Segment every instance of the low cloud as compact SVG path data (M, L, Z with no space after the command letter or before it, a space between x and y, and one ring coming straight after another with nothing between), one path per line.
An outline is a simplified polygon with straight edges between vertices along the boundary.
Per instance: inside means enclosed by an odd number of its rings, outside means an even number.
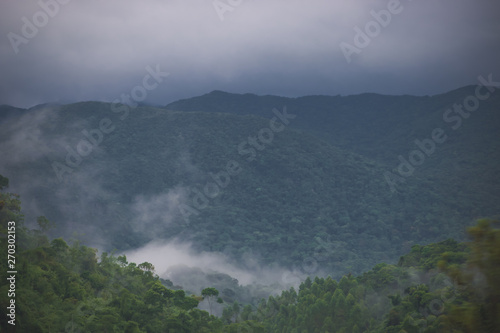
M183 218L180 213L179 206L187 201L187 189L180 187L175 187L167 192L156 195L146 195L140 194L134 198L132 206L132 212L134 221L133 226L136 231L149 236L151 238L156 238L159 232L165 229L165 227L174 223L184 223Z
M190 269L194 268L204 273L223 273L237 279L240 285L250 285L273 286L273 292L279 292L292 286L297 288L301 280L305 279L306 274L300 272L287 269L276 265L270 266L263 266L251 255L247 255L243 261L237 263L226 255L219 252L199 252L194 250L191 243L183 242L179 240L167 241L154 241L139 249L131 251L125 252L128 261L137 263L148 262L152 263L155 267L156 272L161 278L170 279L175 284L183 285L182 276L182 272L192 272ZM191 291L200 292L203 287L211 287L208 285L199 285L197 289Z
M385 10L390 0L376 0L357 3L342 1L316 0L313 4L299 1L242 1L224 14L224 21L220 20L212 1L109 0L105 2L91 1L72 1L60 7L58 13L25 44L20 44L17 55L6 35L11 32L22 36L23 17L32 21L33 15L41 10L38 2L6 1L0 13L0 48L2 75L0 79L0 103L26 107L50 101L65 103L86 100L112 101L142 80L145 66L159 64L162 70L172 73L165 83L148 96L148 102L164 105L175 100L203 94L216 89L239 93L274 94L285 96L298 96L312 94L354 94L368 92L391 94L435 94L473 83L477 75L498 71L500 21L497 1L487 0L400 1L403 11L393 17L390 22L349 65L339 46L341 42L353 43L356 25L362 29L373 18L369 12Z
M45 107L33 112L27 111L19 111L25 114L20 117L12 117L1 123L0 144L0 150L3 156L2 162L0 166L13 166L31 162L38 160L44 157L53 151L55 147L59 146L62 140L61 135L55 135L51 137L47 137L46 131L50 129L58 114L53 107Z

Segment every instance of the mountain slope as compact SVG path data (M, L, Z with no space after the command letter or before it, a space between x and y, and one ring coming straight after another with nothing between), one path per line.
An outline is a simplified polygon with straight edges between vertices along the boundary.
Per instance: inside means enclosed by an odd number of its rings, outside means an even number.
M401 176L396 170L401 164L400 157L408 161L415 150L421 150L415 142L427 142L432 139L433 130L442 130L442 142L434 142L435 148L428 147L421 162L415 158L420 165L415 165L411 178L415 177L420 181L428 180L442 197L458 197L456 209L460 214L473 217L498 214L496 204L500 199L500 169L497 162L500 158L500 141L498 135L500 127L500 94L497 89L484 100L480 100L476 111L468 113L463 106L464 117L454 112L454 105L463 105L474 100L476 86L468 86L439 95L431 96L388 96L373 94L366 94L351 96L309 96L297 98L286 98L273 96L239 95L216 91L205 95L171 103L166 108L186 111L221 112L240 114L253 114L272 118L271 108L277 105L286 105L290 113L298 116L290 126L302 129L339 147L375 160L397 176ZM387 186L388 190L395 190L407 185L401 181L397 181L395 186ZM479 93L490 93L483 87Z
M296 100L309 105L327 105L331 99L344 102L344 97L307 97L291 100L267 96L262 99L276 104L268 107L263 101L260 110L270 115L268 119L255 115L241 115L228 113L175 111L148 107L130 108L102 103L89 102L60 106L44 106L3 121L0 149L10 158L2 161L0 173L10 178L16 192L23 195L26 211L34 215L45 215L59 226L53 235L72 234L104 249L127 249L139 247L154 239L189 241L195 250L222 252L242 265L248 265L248 257L264 264L279 264L313 274L322 270L336 276L350 271L359 272L382 260L393 261L416 242L429 242L451 237L461 239L463 229L479 214L497 215L496 199L498 194L489 188L470 188L468 192L451 191L436 171L429 176L416 173L394 192L390 191L385 178L388 162L376 157L384 153L362 154L362 147L371 134L374 142L391 142L380 134L360 133L378 118L373 116L359 131L355 118L347 112L334 116L342 120L344 140L335 141L319 130L294 129L305 117L306 110L299 111ZM430 97L396 97L367 94L346 99L353 101L349 107L360 114L369 104L403 105L407 99L417 104L411 112L400 111L402 117L419 119L417 108L429 101ZM234 100L229 99L216 105L238 107ZM490 160L483 163L487 172L495 172ZM261 99L250 94L231 98ZM315 121L327 125L320 113ZM284 104L291 117L285 118Z

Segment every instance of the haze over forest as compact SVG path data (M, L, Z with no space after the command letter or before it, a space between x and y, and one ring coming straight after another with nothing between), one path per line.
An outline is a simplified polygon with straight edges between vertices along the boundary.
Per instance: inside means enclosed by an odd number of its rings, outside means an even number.
M4 310L15 299L14 318L0 324L2 330L11 331L15 320L22 331L201 332L479 332L497 330L499 261L500 129L499 5L493 1L373 1L363 4L317 0L310 4L280 1L128 1L88 2L42 0L30 3L4 3L0 12L0 70L0 244L7 250L15 221L18 276L0 288ZM0 276L5 282L9 276L3 268Z

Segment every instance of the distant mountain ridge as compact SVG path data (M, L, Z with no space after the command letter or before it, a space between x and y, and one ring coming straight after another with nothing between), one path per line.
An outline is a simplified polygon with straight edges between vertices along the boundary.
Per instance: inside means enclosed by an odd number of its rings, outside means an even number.
M446 110L451 110L455 104L462 104L470 96L475 96L477 86L466 86L446 93L430 96L389 96L370 93L348 96L308 96L296 98L289 98L273 96L260 96L249 94L238 95L215 91L205 95L168 104L165 108L189 111L220 112L239 114L253 114L270 118L270 109L275 105L286 105L290 113L297 115L296 119L290 126L304 130L341 148L375 160L386 167L388 172L400 166L399 156L408 159L411 152L418 148L414 140L422 141L431 138L433 129L442 129L447 138L445 142L437 145L435 150L421 165L416 167L413 176L434 181L443 195L456 194L463 195L471 189L490 194L482 197L479 201L489 201L489 206L494 205L492 198L500 199L500 177L496 176L499 170L497 163L500 159L500 140L498 136L500 125L500 94L497 88L483 88L484 91L495 90L484 100L480 100L478 110L470 113L469 117L465 118L452 113L445 114ZM459 125L456 117L462 118ZM475 200L473 194L469 200Z
M422 123L422 117L427 117L434 122L434 126L440 125L440 120L436 118L436 114L455 103L460 102L467 96L474 94L475 86L468 86L445 93L432 96L413 96L407 95L393 96L368 93L346 96L307 96L295 98L291 98L268 95L262 96L251 94L233 94L216 90L201 96L180 100L166 105L165 109L187 111L220 112L244 115L256 115L267 118L272 116L269 110L277 105L287 105L290 113L297 114L298 118L291 126L314 132L335 141L337 145L343 145L344 141L364 154L372 152L371 146L378 144L379 137L386 137L394 132L393 136L400 135L403 129L408 133L422 131L418 122ZM499 101L500 94L497 92L485 102L492 106ZM364 133L368 133L373 138L360 142L354 139ZM363 151L360 145L368 145ZM377 131L368 132L369 129Z

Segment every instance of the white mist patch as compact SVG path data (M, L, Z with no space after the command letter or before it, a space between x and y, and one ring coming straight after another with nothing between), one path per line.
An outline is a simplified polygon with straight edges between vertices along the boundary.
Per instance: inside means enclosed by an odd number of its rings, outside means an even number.
M198 268L205 271L210 270L221 272L236 277L242 284L250 284L255 279L251 274L240 269L229 263L229 258L223 254L206 252L196 253L191 247L191 243L182 243L178 241L173 241L165 244L164 242L154 241L139 249L125 253L129 262L134 262L138 264L146 261L151 263L155 266L155 270L158 275L163 278L169 278L169 268L181 265Z
M62 136L58 135L48 136L46 132L50 130L51 126L57 116L57 112L48 106L34 112L23 111L24 114L20 117L14 117L0 124L0 150L4 156L9 156L0 162L0 167L11 166L15 166L24 163L30 163L36 161L52 151L57 144L62 141Z
M167 243L160 241L154 241L139 249L126 252L127 260L139 264L143 262L151 262L155 267L156 272L161 278L170 279L184 267L187 269L192 268L208 273L223 273L237 279L240 285L254 285L272 286L273 293L292 287L297 288L301 281L306 278L305 274L298 272L289 270L278 266L262 266L253 258L246 257L243 261L237 264L226 255L219 252L198 252L192 249L191 244L175 240ZM182 284L182 281L176 281L173 279L174 284Z
M181 187L175 187L167 192L156 195L139 195L134 198L132 206L132 213L136 222L132 225L137 232L143 233L153 238L157 237L157 232L164 230L164 226L169 225L182 218L179 213L179 206L186 201L188 191Z

